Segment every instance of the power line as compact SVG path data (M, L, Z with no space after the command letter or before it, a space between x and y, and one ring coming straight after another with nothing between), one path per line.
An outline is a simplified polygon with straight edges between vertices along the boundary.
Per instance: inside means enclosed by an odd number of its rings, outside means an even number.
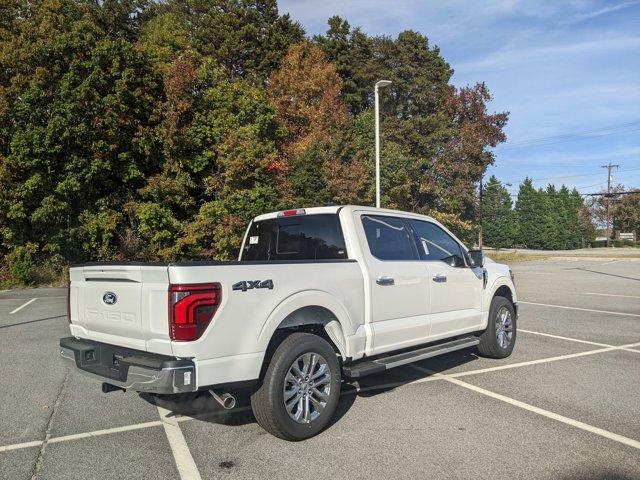
M604 192L594 193L590 193L580 194L583 196L603 196L612 198L613 197L621 195L637 194L640 193L640 190L632 190L630 191L618 192L608 193Z
M635 128L625 131L627 128L640 125L640 121L635 121L602 128L588 130L580 132L570 133L546 137L526 139L516 142L506 144L501 150L505 150L533 146L540 146L557 143L563 143L569 141L579 140L587 138L595 138L633 132L640 130L640 128Z
M598 176L602 174L598 173L591 173L589 174L582 174L570 175L556 176L537 178L531 178L530 180L534 181L551 180L558 179L577 178L579 177ZM640 168L634 168L630 169L618 170L621 172L627 172L640 171Z

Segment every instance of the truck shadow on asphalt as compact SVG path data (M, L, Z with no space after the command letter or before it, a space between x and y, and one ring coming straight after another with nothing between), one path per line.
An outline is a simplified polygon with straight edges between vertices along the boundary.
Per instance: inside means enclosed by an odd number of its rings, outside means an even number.
M162 395L151 395L144 393L139 394L141 398L150 403L171 411L171 416L180 417L191 417L200 421L229 426L238 426L250 424L256 422L250 407L251 390L247 389L233 391L236 398L236 407L231 410L224 410L210 394L206 391L189 394L168 396ZM357 397L368 398L388 392L412 382L428 377L433 375L409 366L402 366L383 373L368 376L358 380L347 379L343 382L341 396L337 409L327 429L336 424L350 410ZM478 357L475 348L468 348L438 357L418 362L414 365L436 373L444 372L457 366L476 361Z

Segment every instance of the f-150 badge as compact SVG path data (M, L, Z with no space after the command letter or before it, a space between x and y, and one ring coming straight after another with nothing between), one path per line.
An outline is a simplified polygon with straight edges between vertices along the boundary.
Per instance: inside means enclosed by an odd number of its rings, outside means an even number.
M263 288L273 289L274 287L272 279L268 279L263 281L259 280L240 281L232 285L232 290L237 291L241 291L245 292L252 289L265 289Z

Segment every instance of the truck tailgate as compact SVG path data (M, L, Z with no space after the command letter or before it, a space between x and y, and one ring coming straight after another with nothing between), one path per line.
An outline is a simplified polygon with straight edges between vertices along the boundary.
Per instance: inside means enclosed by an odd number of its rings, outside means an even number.
M167 306L168 274L166 266L144 265L126 265L89 265L70 268L70 291L71 331L74 336L156 353L171 354L171 346L168 333Z

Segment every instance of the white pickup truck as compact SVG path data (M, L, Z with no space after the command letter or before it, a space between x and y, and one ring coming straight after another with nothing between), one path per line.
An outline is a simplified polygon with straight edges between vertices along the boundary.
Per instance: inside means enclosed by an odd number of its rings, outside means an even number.
M225 407L232 407L237 388L252 388L251 405L258 423L269 432L287 440L302 440L323 430L337 407L343 377L355 378L474 345L482 355L500 359L511 354L516 340L517 300L510 268L485 259L480 250L468 250L453 234L432 218L412 213L358 206L333 206L268 213L253 219L246 232L237 262L130 263L126 264L92 263L70 268L69 313L71 336L60 340L61 354L81 371L103 381L103 391L124 389L161 394L208 391Z

